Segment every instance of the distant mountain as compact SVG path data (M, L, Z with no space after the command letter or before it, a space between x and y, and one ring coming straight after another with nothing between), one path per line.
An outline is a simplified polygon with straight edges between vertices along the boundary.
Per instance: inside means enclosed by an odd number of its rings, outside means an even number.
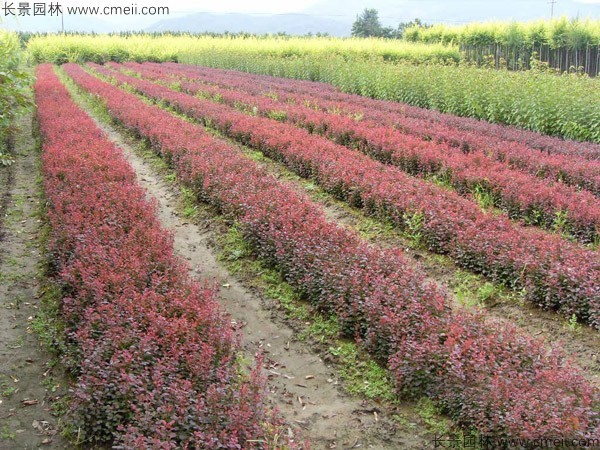
M258 34L283 32L294 35L303 35L309 33L327 33L333 36L350 36L351 22L322 17L317 14L297 14L257 15L234 13L217 14L213 13L198 13L181 17L162 20L151 26L146 28L147 31L171 31L210 32L221 33L226 31L233 32L245 32Z
M232 13L195 13L183 16L171 16L152 24L152 18L140 16L122 17L109 22L93 16L65 16L65 31L84 31L100 33L130 30L208 32L246 32L259 34L283 32L294 35L325 33L335 36L350 36L352 23L366 7L377 9L383 26L395 27L401 22L406 22L418 17L428 23L461 24L474 21L497 20L530 20L550 17L550 0L363 0L319 0L299 13L263 15ZM0 17L0 27L17 30L55 32L61 30L62 26L60 17L37 17L24 18ZM555 18L560 16L600 18L600 0L556 0L554 7Z

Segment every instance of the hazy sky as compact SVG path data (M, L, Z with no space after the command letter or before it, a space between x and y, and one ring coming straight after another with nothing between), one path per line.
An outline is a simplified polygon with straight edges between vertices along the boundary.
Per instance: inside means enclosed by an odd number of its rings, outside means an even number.
M297 0L293 2L287 2L280 0L221 0L211 1L201 0L197 1L175 0L100 0L91 2L84 0L45 0L45 4L56 3L60 4L63 9L68 6L119 6L123 7L135 5L139 8L146 6L168 6L170 10L169 18L197 12L212 12L216 13L227 12L253 13L264 14L275 14L295 12L299 12L315 4L319 0ZM0 27L8 22L21 23L40 21L41 17L31 18L7 17L1 8L5 3L12 4L16 9L22 0L0 0ZM155 22L162 17L126 16L111 16L110 21L118 23L133 23L145 25ZM44 2L44 0L29 0L30 6L35 2Z
M193 1L179 0L132 0L131 3L140 5L168 5L171 9L171 13L212 12L232 12L255 13L277 13L300 12L317 3L327 3L326 1L314 0L296 0L292 2L287 2L280 0L220 0L211 2L204 0ZM128 1L119 0L108 0L97 2L106 5L114 4L122 6L129 5ZM426 4L428 0L411 0L398 2L393 0L387 2L391 5L397 3L410 3L417 7L419 3ZM600 0L572 0L577 3L588 4L596 4L600 5ZM69 4L81 5L88 3L80 0L65 0L60 3ZM363 1L365 7L369 7L369 1ZM479 3L488 3L485 1L479 1ZM495 1L488 0L491 4Z
M177 0L165 2L176 11L227 12L281 13L301 11L317 2L317 0L298 0L291 2L287 2L279 0L255 0L251 1L243 0L221 0L213 2L201 1L192 1Z
M231 12L262 14L274 14L303 12L345 22L352 22L358 13L367 7L374 7L380 11L380 16L384 24L394 26L401 21L406 21L418 16L431 22L461 23L461 21L482 20L487 17L493 19L495 13L502 12L502 18L509 18L514 8L514 17L519 20L549 16L550 8L549 0L524 0L517 2L513 0L460 0L455 3L451 0L298 0L291 2L279 0L195 0L28 0L31 6L34 2L59 3L64 9L68 6L138 6L167 6L171 9L169 16L106 16L64 17L65 29L72 29L75 24L81 29L95 28L99 23L112 28L113 24L122 29L141 29L163 19L170 19L198 12L226 13ZM0 28L5 26L18 29L46 29L54 31L60 30L61 18L51 17L10 18L3 15L2 7L4 3L12 4L15 9L23 0L0 0ZM600 18L600 0L557 0L555 12L559 14L578 15L578 3L585 12L588 17ZM508 2L513 6L508 13L504 5ZM534 11L538 16L533 16L522 11ZM454 5L459 5L463 6L455 11Z

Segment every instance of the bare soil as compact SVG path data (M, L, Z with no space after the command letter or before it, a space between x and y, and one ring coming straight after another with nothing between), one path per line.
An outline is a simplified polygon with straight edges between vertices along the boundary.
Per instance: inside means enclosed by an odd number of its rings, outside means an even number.
M274 302L255 290L244 280L233 277L218 263L214 246L218 231L209 217L199 224L183 218L178 203L181 196L176 186L165 182L159 174L132 149L135 144L111 126L97 122L110 138L121 147L137 174L139 182L159 204L159 215L164 227L174 232L176 252L189 261L195 274L222 287L220 297L234 324L243 329L243 347L249 358L261 351L268 354L265 372L268 377L272 401L295 430L310 438L314 448L426 448L431 446L431 430L424 425L412 405L399 409L349 396L342 391L336 377L336 370L324 354L305 342L296 341L294 330ZM559 342L591 381L600 386L600 365L598 361L600 338L598 332L585 326L569 327L564 319L555 314L518 302L518 298L507 300L505 295L492 295L482 305L490 315L511 321L535 336L544 338L549 345ZM449 261L412 246L400 233L382 227L381 233L361 233L374 245L403 248L412 262L425 270L430 280L447 289L457 305L462 304L448 287L453 287L462 271ZM338 202L311 186L308 192L324 209L328 217L351 229L357 230L364 226L361 213ZM260 163L277 176L295 185L299 191L307 193L306 184L275 163L265 160ZM481 287L486 280L470 280L472 290ZM393 418L396 413L408 419L408 427Z
M430 433L423 425L414 408L389 408L377 402L365 400L345 394L342 390L334 366L326 362L304 342L296 339L294 329L289 326L273 301L244 285L243 281L232 277L218 261L214 247L216 231L209 218L205 223L196 224L182 217L178 207L180 196L177 186L167 183L134 150L125 137L113 128L95 119L99 127L121 148L138 176L138 181L148 192L148 197L158 200L160 221L165 228L173 233L175 251L190 263L194 275L221 287L219 298L224 308L231 316L232 323L241 329L243 335L242 346L247 357L252 360L259 351L266 353L265 375L267 376L271 402L288 422L293 432L309 438L313 449L333 449L365 448L380 449L419 449L429 447ZM405 430L392 416L400 413L410 430Z
M51 404L61 396L67 386L58 368L54 368L53 357L43 350L37 337L31 330L31 321L38 315L40 280L38 276L41 259L39 244L40 221L37 215L39 203L36 180L39 157L34 140L31 136L31 114L21 121L22 132L17 138L14 158L16 162L9 168L0 168L0 450L63 449L70 447L57 432L58 420L52 413Z
M267 158L258 163L266 170L296 187L298 191L307 194L322 207L328 218L360 234L373 245L388 248L402 248L410 263L427 273L427 279L446 291L457 307L475 308L475 305L466 305L457 298L454 289L466 273L448 258L435 255L413 245L400 231L375 220L367 222L370 228L365 234L365 220L362 211L350 207L343 202L334 199L309 181L303 180L280 165ZM548 346L559 345L581 370L590 382L600 387L600 332L586 325L569 325L568 320L554 312L540 309L530 303L520 300L519 295L513 295L506 289L497 285L494 293L477 305L490 316L513 323L534 337L544 339ZM468 283L462 288L472 291L470 297L476 297L475 292L487 282L483 277L469 276ZM252 154L257 153L233 142L242 151Z

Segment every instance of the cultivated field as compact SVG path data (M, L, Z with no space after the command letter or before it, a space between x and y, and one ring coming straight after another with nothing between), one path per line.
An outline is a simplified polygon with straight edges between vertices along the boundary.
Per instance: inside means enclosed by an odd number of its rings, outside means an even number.
M575 19L569 20L564 17L551 21L541 20L523 23L517 22L498 22L474 23L458 26L438 24L427 28L414 26L407 29L404 35L405 41L414 42L459 45L466 59L482 64L492 64L496 67L506 67L514 69L528 69L533 67L531 56L539 58L551 68L560 71L584 72L596 77L600 72L600 21L587 19L583 20Z
M509 72L454 65L426 64L415 55L409 65L400 54L429 55L442 50L399 46L392 63L360 55L369 46L386 53L390 41L351 41L345 53L344 41L250 40L232 52L233 39L203 38L190 50L191 37L136 38L87 37L78 48L73 37L33 37L28 56L38 63L33 86L41 184L30 183L31 196L40 196L43 255L38 257L41 305L31 325L69 373L70 394L60 394L61 440L47 430L45 445L63 449L66 441L88 448L106 445L129 449L212 448L433 448L437 439L454 439L464 448L528 448L535 439L558 439L565 445L590 446L600 438L600 255L600 91L594 78L527 72ZM11 206L12 170L19 170L19 154L11 154L1 194ZM147 52L159 42L173 45L151 62ZM0 442L26 442L7 428ZM44 366L33 364L30 379L43 378ZM281 54L285 46L303 49L292 55ZM271 77L265 73L330 82ZM505 83L492 94L490 82ZM336 46L329 61L321 54ZM13 391L6 399L23 401ZM521 126L510 127L475 118Z
M416 106L497 123L512 125L546 134L600 143L600 83L599 79L572 75L559 76L539 70L515 72L479 69L468 65L438 64L434 62L456 57L456 48L436 45L429 49L423 44L400 43L376 39L364 41L323 41L319 39L306 39L298 41L277 40L271 45L255 39L187 37L134 37L119 36L88 38L78 36L42 37L29 40L28 47L35 62L52 62L56 63L94 61L98 63L128 59L139 61L173 61L284 77L326 82L346 92L375 98L401 102ZM408 56L396 58L413 64L395 63L395 56L385 57L391 50Z

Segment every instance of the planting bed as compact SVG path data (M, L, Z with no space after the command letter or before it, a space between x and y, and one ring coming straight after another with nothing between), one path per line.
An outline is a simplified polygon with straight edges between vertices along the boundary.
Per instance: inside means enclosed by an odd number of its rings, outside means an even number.
M499 314L456 301L453 276L474 277L485 287L528 302L528 307L545 309L552 331L567 326L573 335L582 328L591 343L600 327L600 171L598 145L572 142L397 104L340 93L327 85L167 63L38 66L35 87L49 234L47 254L55 311L53 336L74 379L70 418L86 443L128 448L310 448L309 437L315 447L357 446L417 448L433 429L427 407L446 416L454 431L494 438L534 438L595 439L600 432L600 395L594 363L581 364L592 350L556 344L544 330L520 328ZM365 372L362 392L385 392L385 404L345 397L336 389L350 348L364 356L361 364L382 375L376 382ZM263 302L216 261L214 239L235 239L224 252L227 267L236 267L250 286L268 274L273 292L292 292L296 304ZM309 352L291 329L271 321L281 313L264 309L286 309L290 323L317 320L325 361ZM151 161L161 161L175 190L170 191L123 141L152 152ZM171 202L177 194L188 198L184 212L206 211L206 232L182 218ZM356 231L361 220L389 230L384 244ZM119 130L102 125L85 112L91 108ZM326 363L338 360L340 377ZM452 269L435 270L435 258ZM240 271L242 260L255 270Z
M144 191L136 184L134 171L126 163L119 149L109 141L86 114L74 104L49 65L38 67L35 89L43 148L43 167L51 233L49 251L55 283L61 289L60 314L65 327L66 359L77 378L74 394L76 416L89 442L115 441L126 448L241 448L261 448L278 437L284 443L279 421L265 406L263 381L256 370L247 376L240 375L236 357L238 338L217 304L214 289L192 280L186 265L173 254L171 236L162 229L156 217L155 205L146 201Z
M395 373L399 394L408 397L429 396L458 424L503 436L532 437L543 435L591 437L598 426L598 390L589 385L558 349L549 351L546 346L507 323L451 307L444 291L425 281L425 274L410 264L399 249L378 250L329 220L310 200L269 175L229 143L213 137L201 127L177 117L91 75L76 65L65 65L65 70L78 86L103 100L111 117L143 138L172 165L182 182L195 192L199 200L216 206L226 218L238 220L245 238L251 243L257 255L279 269L287 281L320 309L335 313L346 335L356 338ZM471 221L488 227L461 242L473 241L496 230L507 230L523 239L519 252L526 248L545 257L532 272L522 275L522 286L531 290L531 298L565 301L585 319L595 320L598 285L593 282L597 268L597 254L545 232L521 229L502 217L485 215L470 202L420 180L408 178L402 172L286 124L243 114L225 106L194 98L150 83L144 89L155 89L153 97L164 98L182 112L191 113L230 136L272 155L302 173L311 174L330 190L356 204L363 203L373 210L395 204L386 197L393 186L421 190L408 198L414 201L432 196L424 215L441 203L461 205L463 231ZM462 232L453 237L440 233L430 246L444 246L459 240ZM446 210L444 218L424 220L442 227L454 218ZM501 252L477 253L489 262ZM573 274L575 265L583 263L584 271ZM575 419L581 426L576 430L567 425ZM320 153L306 153L314 144ZM294 143L302 135L304 148ZM508 265L502 269L490 264L494 271L507 270ZM564 296L572 285L572 297ZM392 201L403 200L398 193ZM395 214L406 221L406 214ZM565 278L579 277L576 282Z
M268 118L250 116L224 105L187 95L153 83L124 75L114 74L122 84L126 82L155 100L165 101L179 111L198 119L247 145L251 146L282 162L302 176L313 178L328 191L354 205L364 207L368 212L388 218L402 228L412 228L421 235L430 250L450 255L458 264L515 288L524 289L530 301L537 305L560 311L568 317L575 315L581 320L596 326L600 309L600 292L596 280L600 278L600 258L596 251L581 248L556 236L533 229L516 226L503 216L482 212L478 206L454 193L428 182L408 177L400 169L383 165L365 156L304 131Z

